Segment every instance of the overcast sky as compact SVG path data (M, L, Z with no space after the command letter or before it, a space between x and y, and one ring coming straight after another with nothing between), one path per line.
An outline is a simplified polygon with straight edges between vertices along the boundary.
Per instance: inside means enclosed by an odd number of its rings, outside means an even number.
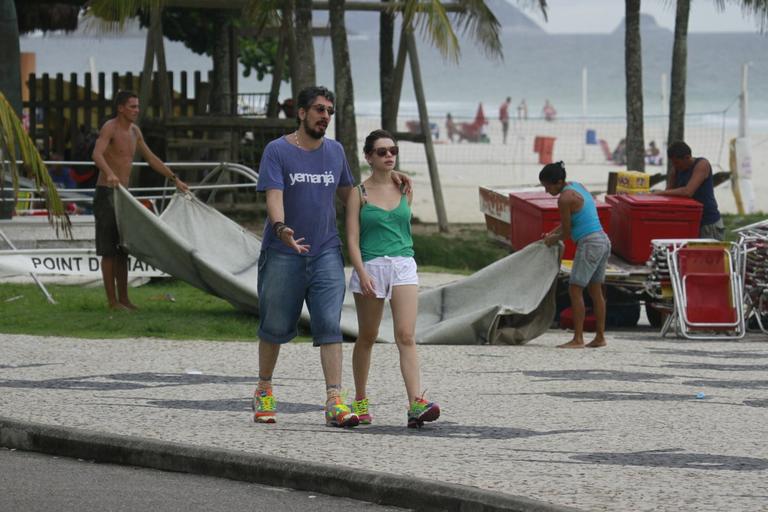
M545 24L540 13L532 9L526 10L526 14L550 33L605 33L612 32L624 17L625 2L621 0L548 0L549 21ZM758 32L758 23L753 19L744 17L739 7L726 4L725 11L719 11L715 6L715 0L692 0L689 23L689 32ZM659 25L674 30L675 4L674 0L641 0L641 12L653 15ZM518 7L521 3L513 1Z

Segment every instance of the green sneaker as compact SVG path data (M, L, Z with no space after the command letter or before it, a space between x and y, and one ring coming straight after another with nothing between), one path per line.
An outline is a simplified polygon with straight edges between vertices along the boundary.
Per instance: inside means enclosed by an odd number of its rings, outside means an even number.
M272 394L272 389L259 391L253 396L252 408L254 412L254 422L259 423L276 423L276 401Z
M372 416L369 410L369 402L367 396L359 400L354 400L352 404L352 411L358 416L360 424L368 425L372 423Z
M421 428L425 422L429 422L437 420L440 415L440 408L438 404L426 401L422 396L413 401L410 406L407 417L408 418L407 425L408 428Z
M348 406L343 403L343 399L340 397L336 397L333 403L327 402L326 404L325 413L326 425L336 427L347 428L356 427L359 423L359 417L351 411Z

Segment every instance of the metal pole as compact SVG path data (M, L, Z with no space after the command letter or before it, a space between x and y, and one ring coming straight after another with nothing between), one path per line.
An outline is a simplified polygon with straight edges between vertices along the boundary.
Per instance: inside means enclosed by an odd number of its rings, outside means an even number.
M749 63L744 63L742 66L741 92L739 98L739 121L738 136L741 138L746 138L748 131L748 117L747 113L748 109L748 73Z
M661 107L662 121L666 116L666 108L668 100L667 97L667 73L662 73L660 78L661 82ZM667 136L665 132L665 124L666 123L662 122L662 134L661 143L665 145L667 140ZM665 152L665 148L660 148L663 154Z
M582 79L581 83L582 101L582 150L581 159L583 162L586 158L586 120L588 108L588 71L585 65L582 69Z
M58 304L57 303L47 290L41 281L37 277L34 273L30 273L30 275L40 289L44 295L49 304L54 304ZM0 236L10 248L14 251L18 250L9 238L8 238L2 230L0 230Z

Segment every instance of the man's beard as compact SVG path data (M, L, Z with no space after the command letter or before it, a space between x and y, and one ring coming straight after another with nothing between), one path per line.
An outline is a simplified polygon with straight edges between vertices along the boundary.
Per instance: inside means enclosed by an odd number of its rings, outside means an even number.
M306 118L302 121L302 125L305 133L311 137L317 140L321 139L325 134L325 128L321 131L312 129L309 124Z

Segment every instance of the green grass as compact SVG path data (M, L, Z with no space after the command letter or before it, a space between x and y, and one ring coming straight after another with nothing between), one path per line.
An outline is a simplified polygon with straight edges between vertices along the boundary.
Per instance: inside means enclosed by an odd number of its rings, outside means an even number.
M141 310L132 312L107 310L103 288L59 285L49 285L47 288L59 304L49 305L35 284L0 284L0 332L7 333L78 337L99 339L149 337L182 339L255 341L258 324L256 317L236 310L228 303L182 282L174 280L159 280L129 291L130 298ZM168 300L167 296L173 297L175 302ZM305 336L298 341L308 341Z
M453 227L449 234L431 233L421 233L414 230L413 235L415 258L421 270L430 271L440 271L458 273L470 273L480 269L508 255L511 251L488 236L484 225Z
M764 220L768 218L768 214L760 212L761 213L756 213L744 215L730 214L723 214L722 217L726 232L726 240L731 241L738 241L738 235L731 232L731 230L757 222Z

